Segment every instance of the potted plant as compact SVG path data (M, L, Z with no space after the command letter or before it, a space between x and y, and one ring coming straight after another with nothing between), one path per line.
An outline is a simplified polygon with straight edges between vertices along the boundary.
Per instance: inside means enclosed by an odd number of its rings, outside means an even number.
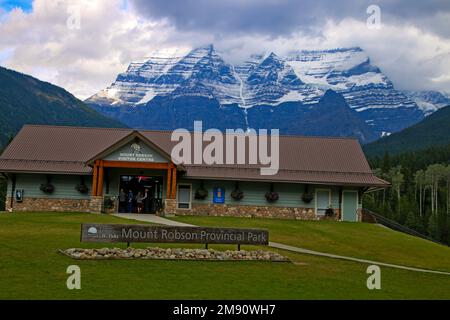
M86 185L84 179L84 177L81 177L81 181L80 184L76 185L75 189L79 192L83 194L87 194L89 192L89 188Z
M41 184L40 186L40 190L44 192L44 193L48 193L49 194L53 193L55 188L54 187L53 185L49 183L44 183L46 184Z
M325 216L331 218L335 216L335 213L332 207L333 206L331 206L327 208L325 212Z
M242 192L239 188L239 184L237 181L235 188L231 193L231 197L235 200L239 201L239 200L243 199L244 195L243 190Z
M279 195L278 193L274 191L274 185L272 182L271 186L271 190L265 194L265 197L267 201L271 203L275 202L279 199Z
M103 202L104 207L104 211L108 213L112 210L114 209L115 203L115 199L114 197L106 196L104 198L104 204Z
M314 197L312 193L308 191L308 186L306 186L304 191L302 195L302 201L306 203L310 203L314 198Z
M194 196L196 200L201 200L205 199L208 195L208 191L203 187L203 181L202 181L200 186L196 191Z
M50 194L54 192L55 188L51 183L51 181L50 176L47 176L47 182L45 184L41 184L40 186L40 190L45 193Z

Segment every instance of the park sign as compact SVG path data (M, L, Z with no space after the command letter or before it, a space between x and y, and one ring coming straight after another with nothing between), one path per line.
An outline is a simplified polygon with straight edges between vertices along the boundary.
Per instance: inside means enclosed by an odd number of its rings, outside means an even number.
M127 224L95 224L83 223L81 226L81 242L115 242L134 243L138 242L155 243L189 243L212 244L231 244L264 245L268 245L269 235L267 230L260 229L228 228L177 226L158 226Z

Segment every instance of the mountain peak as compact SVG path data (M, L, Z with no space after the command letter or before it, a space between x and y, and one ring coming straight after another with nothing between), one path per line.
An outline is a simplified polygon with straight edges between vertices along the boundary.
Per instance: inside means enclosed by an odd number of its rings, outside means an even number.
M285 56L272 52L261 55L252 55L243 64L235 65L227 62L215 49L212 43L191 50L183 55L152 58L143 63L131 64L127 71L119 75L111 86L88 99L89 103L113 107L126 106L134 107L147 105L157 97L166 97L173 99L188 97L203 97L216 101L220 106L237 105L246 109L261 106L277 106L287 102L293 102L309 105L317 104L322 99L339 102L345 99L346 104L358 114L376 134L381 136L385 132L395 132L422 120L425 113L411 96L395 89L392 83L377 66L373 65L368 55L359 47L296 51Z

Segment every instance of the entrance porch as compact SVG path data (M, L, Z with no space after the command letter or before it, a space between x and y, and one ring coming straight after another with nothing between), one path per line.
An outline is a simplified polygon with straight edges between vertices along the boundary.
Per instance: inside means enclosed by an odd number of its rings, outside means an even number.
M137 212L138 205L137 201L138 192L142 197L146 191L153 202L143 202L140 212L154 213L162 215L166 213L173 213L176 207L177 179L177 170L175 165L171 162L146 162L99 160L95 160L93 164L93 173L91 193L91 210L95 212L117 213L120 211L133 213ZM123 204L119 204L121 188L126 195L127 206L124 211ZM133 196L131 208L128 206L129 194L130 190Z

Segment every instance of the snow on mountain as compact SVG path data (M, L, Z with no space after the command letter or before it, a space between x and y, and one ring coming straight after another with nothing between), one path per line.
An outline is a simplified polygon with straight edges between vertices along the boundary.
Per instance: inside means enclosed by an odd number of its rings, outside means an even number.
M370 60L367 54L359 48L291 52L284 57L271 53L263 55L253 55L245 62L235 65L226 62L212 45L185 52L176 51L153 54L143 62L132 62L126 72L119 74L115 82L109 87L101 91L87 100L90 105L113 107L137 107L147 105L157 97L170 97L174 99L186 97L201 97L217 101L220 106L235 105L246 110L254 107L266 105L274 107L279 106L286 102L297 102L303 105L316 105L327 90L331 89L343 95L350 108L357 112L374 133L379 136L400 130L423 119L425 115L438 109L435 95L404 92L395 89L391 81Z
M159 56L152 56L145 62L131 63L126 72L120 74L112 85L89 98L87 102L103 105L134 106L147 103L157 96L165 96L170 95L174 97L187 96L202 96L218 100L221 105L236 104L245 109L260 104L275 105L288 101L301 101L305 103L317 102L325 92L313 86L307 85L300 80L292 67L274 53L266 55L253 56L243 64L234 66L225 62L212 45L193 50L183 57L175 55Z
M426 116L434 112L443 107L450 105L450 95L436 91L427 90L429 91L404 91L405 96L406 95L417 104L419 108L423 111Z

